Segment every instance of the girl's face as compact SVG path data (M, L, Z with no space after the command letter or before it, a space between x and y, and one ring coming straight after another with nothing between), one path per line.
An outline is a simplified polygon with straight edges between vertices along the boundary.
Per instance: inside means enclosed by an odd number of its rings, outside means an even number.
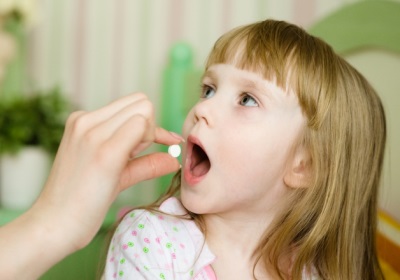
M297 96L292 92L287 92L277 86L271 81L266 80L259 74L239 69L229 64L217 64L209 67L202 80L203 87L201 98L188 114L183 127L183 134L187 141L183 151L183 158L181 196L184 206L192 212L200 214L210 214L230 212L251 213L262 213L275 208L287 190L283 178L291 163L294 145L305 124L305 118L298 103Z

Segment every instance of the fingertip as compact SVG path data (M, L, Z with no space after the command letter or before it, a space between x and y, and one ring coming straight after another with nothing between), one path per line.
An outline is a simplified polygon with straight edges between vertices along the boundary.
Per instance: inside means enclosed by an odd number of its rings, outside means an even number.
M155 177L157 177L161 176L177 171L180 167L180 163L177 158L172 157L172 156L167 153L155 153L157 154L153 154L153 158L156 165L157 165L156 169L157 171L155 175L154 173Z
M168 172L167 169L165 170L169 173L165 173L167 174L173 172L178 171L182 166L178 159L179 158L176 158L170 155L171 154L166 154L168 158L171 169L171 171ZM166 163L167 167L169 166Z
M171 156L167 153L158 152L133 159L128 165L121 178L121 185L123 189L137 183L141 181L147 180L155 178L171 173L178 171L181 167L180 162L175 158Z
M170 145L174 144L178 144L182 142L185 142L185 139L180 135L174 132L166 130L166 129L160 127L156 127L155 134L155 142L161 144Z
M177 139L181 141L179 142L185 143L185 139L180 135L174 132L170 131L169 132L170 134Z

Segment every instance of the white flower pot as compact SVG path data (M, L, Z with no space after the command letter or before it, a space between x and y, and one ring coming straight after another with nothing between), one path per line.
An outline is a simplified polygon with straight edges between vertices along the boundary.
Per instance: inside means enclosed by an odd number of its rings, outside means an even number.
M47 178L49 172L51 161L49 154L41 148L32 146L28 146L15 155L4 155L1 157L0 170L0 191L1 208L20 210L25 210L31 206L41 191Z

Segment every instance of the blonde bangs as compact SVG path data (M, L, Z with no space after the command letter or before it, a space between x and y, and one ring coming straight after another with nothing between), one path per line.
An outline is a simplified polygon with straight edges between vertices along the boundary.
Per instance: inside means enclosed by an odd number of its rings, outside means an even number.
M286 91L292 91L296 93L303 111L308 120L308 128L318 129L325 118L336 88L336 76L331 74L336 72L335 55L329 46L317 38L310 36L302 29L288 23L276 21L265 21L233 29L218 39L208 57L206 64L206 71L211 65L224 63L233 65L240 69L258 73L268 80L273 82ZM321 61L321 57L326 59Z
M275 34L267 32L259 24L253 24L255 25L240 27L232 30L218 39L207 60L206 65L206 71L212 64L230 64L240 69L258 73L268 80L273 81L279 86L286 89L289 76L291 69L289 67L291 63L291 52L289 48L284 48L279 44L273 43L272 39L267 37L274 37Z

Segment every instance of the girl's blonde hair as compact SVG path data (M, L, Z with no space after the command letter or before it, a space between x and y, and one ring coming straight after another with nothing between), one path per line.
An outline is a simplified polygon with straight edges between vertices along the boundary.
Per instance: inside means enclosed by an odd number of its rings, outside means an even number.
M281 278L301 279L305 269L309 271L314 270L322 279L383 279L376 252L375 240L377 217L377 199L381 173L386 135L386 129L384 111L379 97L371 86L360 73L335 53L329 45L294 25L282 21L266 20L232 30L224 35L217 41L208 58L206 68L219 63L230 63L239 68L260 73L265 78L275 82L283 88L293 90L297 95L304 114L309 119L300 143L307 148L311 158L312 182L307 188L292 189L288 206L275 220L265 233L254 255L258 262ZM180 178L178 173L169 191L160 201L179 192ZM200 215L191 214L198 224L207 233ZM287 259L291 259L290 272L282 266Z

